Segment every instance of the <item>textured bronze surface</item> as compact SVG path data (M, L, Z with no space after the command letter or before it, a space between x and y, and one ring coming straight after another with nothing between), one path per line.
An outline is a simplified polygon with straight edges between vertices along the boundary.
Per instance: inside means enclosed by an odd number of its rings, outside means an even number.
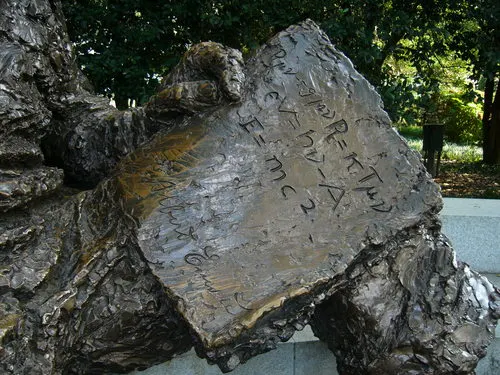
M228 372L253 356L272 349L309 323L335 353L341 374L471 374L485 351L500 313L499 294L488 281L455 259L454 251L442 234L437 214L442 204L438 189L421 164L419 158L392 129L378 95L311 20L292 27L272 38L244 67L240 52L209 41L193 47L163 82L159 91L144 108L117 111L104 99L92 95L76 65L65 31L59 0L6 0L0 18L0 136L0 342L0 370L7 374L97 374L128 371L164 361L195 346L198 354ZM63 185L62 168L67 181L92 190L76 192Z
M418 157L391 128L379 98L343 55L333 50L326 37L313 26L307 25L284 32L270 41L250 64L245 75L253 78L245 88L246 96L242 104L227 107L193 118L187 126L157 137L149 144L125 159L120 166L117 178L126 196L124 206L139 222L138 237L140 246L154 273L179 301L178 308L208 349L228 343L243 330L252 328L263 315L281 307L285 301L309 293L313 289L329 283L346 268L361 251L370 245L383 243L395 232L419 223L424 215L440 205L438 187L426 176Z

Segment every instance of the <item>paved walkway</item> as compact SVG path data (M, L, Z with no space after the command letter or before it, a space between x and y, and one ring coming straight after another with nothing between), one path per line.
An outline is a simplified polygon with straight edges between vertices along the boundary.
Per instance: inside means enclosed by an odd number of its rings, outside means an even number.
M467 263L476 271L483 273L500 273L500 200L448 198L444 198L444 207L440 215L443 223L443 233L448 236L457 254L457 258Z

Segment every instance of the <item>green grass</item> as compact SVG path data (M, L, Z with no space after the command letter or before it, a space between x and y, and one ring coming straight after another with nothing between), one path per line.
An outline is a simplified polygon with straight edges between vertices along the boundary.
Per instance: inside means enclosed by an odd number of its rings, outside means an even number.
M500 199L500 189L498 183L500 180L500 165L487 165L482 162L482 148L474 145L458 144L451 143L445 140L441 156L442 163L440 169L441 182L447 187L442 190L444 196L465 198L466 197ZM423 128L414 126L397 129L399 133L405 138L411 148L421 153L423 144Z
M474 163L478 162L482 160L482 151L481 147L470 145L458 145L453 143L449 143L445 141L443 146L443 150L441 156L441 160L446 160L455 161L461 163ZM422 153L422 149L423 143L421 139L406 139L410 147L418 152Z
M474 145L461 145L449 142L448 143L445 139L441 156L441 160L446 160L455 161L461 163L475 163L481 161L482 157L482 148ZM423 134L422 127L415 126L405 127L398 129L398 131L407 141L411 148L421 153L423 144L422 137Z
M471 145L459 145L445 142L442 153L442 160L451 160L464 163L474 163L478 162L482 160L482 148L477 146Z
M423 127L419 126L405 126L403 127L398 127L397 129L400 135L401 135L407 139L414 139L414 138L418 139L422 139L423 135Z

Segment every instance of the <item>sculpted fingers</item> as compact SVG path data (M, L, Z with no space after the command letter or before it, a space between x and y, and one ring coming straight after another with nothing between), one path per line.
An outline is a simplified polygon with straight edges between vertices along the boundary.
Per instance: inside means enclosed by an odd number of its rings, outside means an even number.
M227 97L232 101L237 101L241 99L241 89L244 81L243 64L243 59L240 51L221 45L223 44L212 42L202 42L191 47L186 53L182 62L185 70L185 77L177 77L177 79L191 80L193 75L200 75L213 78L219 83L220 88Z
M178 65L163 79L160 89L147 105L147 109L150 114L159 114L163 112L174 111L192 113L221 103L224 99L233 102L241 100L243 86L245 78L243 71L243 58L239 51L214 42L204 42L195 45L188 50Z
M204 80L199 81L192 81L176 83L165 87L159 92L151 98L150 102L146 105L146 109L149 115L159 115L163 112L167 112L171 111L192 113L220 104L220 95L215 82Z

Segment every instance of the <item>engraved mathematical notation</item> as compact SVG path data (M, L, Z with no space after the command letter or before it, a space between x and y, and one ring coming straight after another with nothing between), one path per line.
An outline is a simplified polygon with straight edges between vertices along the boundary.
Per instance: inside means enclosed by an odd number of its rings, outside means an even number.
M366 194L370 200L372 210L380 212L388 212L393 207L387 207L383 201L377 201L377 187L384 182L375 167L362 161L355 152L350 151L349 145L344 135L348 133L350 124L336 113L335 108L321 97L317 90L300 77L297 71L285 63L286 50L278 48L272 55L271 59L265 62L270 70L274 68L280 69L284 77L294 80L297 91L303 108L297 108L293 102L288 106L286 95L276 91L269 91L262 99L268 104L276 103L282 124L290 131L292 141L301 151L302 156L319 177L315 188L320 190L329 200L331 209L335 212L347 193L355 192ZM299 213L311 216L322 204L313 197L307 196L305 191L293 183L288 173L287 162L279 153L270 151L269 132L264 119L254 115L249 121L240 121L239 126L265 154L264 161L271 182L277 186L281 198L286 200L296 195ZM165 171L175 167L169 161L167 155L159 155L158 160L144 176L141 182L150 184L153 192L164 193L165 197L160 203L162 212L172 242L178 241L198 243L201 232L196 223L186 221L188 207L186 203L172 204L170 192L176 188L176 181L168 176ZM184 263L184 270L180 269L183 273L187 265L195 280L203 285L206 291L214 296L216 301L214 308L224 309L229 315L236 315L246 311L252 311L251 298L245 299L244 290L220 290L210 272L221 260L216 249L210 246L194 246L196 248L178 259ZM350 191L332 178L324 167L330 156L323 152L324 147L319 147L319 142L325 142L341 151L347 172L357 176L358 185ZM314 112L324 124L319 128L311 128L301 121L301 112L305 110ZM167 251L169 239L165 237L161 239L167 247L158 251ZM164 258L161 253L157 265L164 268L160 261ZM316 54L325 52L308 50L308 53ZM336 264L341 260L336 258L331 261ZM172 268L176 266L175 261L170 261ZM309 234L310 243L314 241L313 236ZM238 327L231 332L236 336ZM330 253L330 257L341 257Z
M262 99L267 104L276 103L276 109L280 115L281 126L285 126L293 143L302 151L301 155L315 172L318 178L315 188L320 190L327 198L331 210L335 212L347 194L365 194L369 201L369 207L376 212L390 212L393 208L379 197L377 190L384 182L376 168L362 160L350 147L347 135L349 131L350 123L339 115L329 102L323 99L316 89L285 63L286 51L278 48L269 61L263 62L270 69L278 67L287 78L293 80L300 100L300 108L294 103L288 103L286 95L277 91L269 91ZM265 154L265 167L269 174L270 181L278 186L280 197L285 200L297 195L299 199L297 208L305 215L311 215L326 203L321 203L302 189L294 184L289 177L286 161L279 153L270 151L269 130L263 118L256 115L251 118L241 119L239 126ZM197 251L186 254L183 259L186 264L192 266L208 292L217 296L217 300L228 314L235 315L243 310L251 310L241 292L222 294L208 277L204 270L210 268L220 260L213 247L205 246ZM180 213L184 206L168 206L165 198L162 209L172 227L177 240L198 241L197 229L188 223L181 226ZM331 156L340 154L346 172L356 181L355 187L351 188L346 187L329 175L325 166ZM322 125L311 128L301 121L302 111L315 112ZM173 181L166 179L156 183L158 190L168 190L176 185ZM325 143L338 151L328 156L323 152ZM152 175L145 177L149 182L157 178L157 171L153 171ZM323 56L324 52L310 50L309 53ZM314 242L313 236L309 234L309 242Z
M320 125L321 129L311 129L302 124L298 105L292 108L287 104L287 97L276 91L271 91L264 95L264 103L273 100L277 102L277 110L281 115L281 121L288 125L287 131L291 131L295 145L303 149L302 156L317 170L318 180L317 187L325 191L331 202L331 207L334 212L347 192L347 187L340 184L331 177L327 176L323 167L326 161L326 156L316 145L320 143L335 146L345 162L345 168L349 175L356 181L356 186L349 191L364 193L370 202L369 207L375 212L390 212L393 207L385 202L379 195L377 190L384 182L379 173L374 166L361 161L356 152L351 151L346 136L349 130L349 125L346 120L342 118L336 119L337 115L336 111L319 95L315 89L304 80L296 76L296 87L298 94L302 100L300 104L306 109L311 108L316 112L322 121L329 120L326 125ZM286 199L293 195L298 194L298 188L286 180L288 175L283 161L275 154L271 154L265 159L266 167L270 174L272 181L281 183L280 189L282 197ZM256 144L261 148L265 148L268 142L266 138L266 127L263 119L254 116L248 120L239 122L240 127L248 134L252 136ZM308 196L299 206L303 213L307 215L319 207L320 203Z
M192 218L197 216L198 209L196 203L190 203L183 201L176 201L171 192L176 185L174 181L163 169L163 164L168 163L168 155L162 153L142 175L140 182L149 185L152 191L160 195L158 211L162 214L157 236L152 236L158 243L159 247L150 247L155 250L148 258L149 263L157 269L164 269L169 268L172 273L170 277L175 275L174 270L178 269L180 279L186 277L183 267L177 268L176 261L172 260L167 253L169 248L174 249L183 246L190 241L193 245L192 249L181 258L183 263L190 266L194 273L191 277L203 285L206 291L215 297L216 305L213 307L214 311L218 308L224 309L229 315L236 315L244 311L252 310L249 306L250 301L244 297L244 292L240 290L228 293L216 287L211 279L208 271L214 268L220 261L220 257L217 253L217 249L212 246L198 246L199 237L197 224L193 223ZM166 230L167 234L160 237L159 233Z
M212 269L220 262L220 257L217 253L217 249L212 246L202 246L199 250L191 251L184 255L183 262L191 267L194 272L192 276L196 280L203 285L206 291L214 296L218 305L231 315L237 315L243 310L250 311L249 302L244 296L243 292L239 291L229 294L217 288L211 280L208 271ZM184 223L183 217L192 215L185 210L189 210L189 204L171 204L171 201L166 199L159 204L162 206L159 211L167 217L166 223L171 227L170 232L174 234L170 240L167 235L161 239L162 245L166 245L173 240L190 241L197 241L199 237L194 226ZM165 261L157 260L158 261L149 262L163 269ZM170 261L170 267L172 271L176 269L176 265L174 261ZM185 271L180 268L179 275L183 277ZM163 252L166 250L158 250Z
M296 55L287 57L287 51L283 46L290 40L292 44L290 50L294 50L298 42L293 35L287 34L285 38L281 38L279 43L265 46L267 49L271 49L271 53L265 54L261 61L262 65L268 70L263 78L264 82L269 83L273 82L273 71L275 68L287 75L296 75L298 72L298 68L287 65L295 59L300 63L301 56ZM335 81L338 70L336 65L342 55L333 48L331 43L325 35L319 34L315 39L309 38L304 42L310 45L304 51L305 55L318 59L316 65L321 67L325 71L331 73L330 81ZM300 37L307 38L301 34Z
M162 198L159 202L160 206L159 211L162 215L162 226L167 224L169 235L162 236L159 240L160 247L149 260L150 264L160 269L170 268L172 272L178 267L173 259L166 265L170 258L165 256L169 246L184 246L182 243L177 245L175 241L188 242L194 242L195 249L184 255L182 259L185 264L190 266L195 273L191 276L204 286L205 290L215 297L216 305L212 309L222 308L229 314L234 316L239 314L243 311L251 311L250 302L244 295L243 291L239 290L228 293L216 287L210 277L209 271L220 262L220 257L217 253L217 249L212 246L201 246L196 250L199 238L196 225L191 223L187 217L191 218L196 210L193 203L181 202L172 203L171 188L176 185L166 176L162 177L158 166L151 166L151 173L145 173L141 183L150 183L154 188L158 185L164 188L157 190L162 194ZM181 278L185 277L185 271L181 267L178 274ZM159 176L162 182L157 181Z
M250 311L255 310L248 305L252 302L244 298L244 292L240 291L225 293L221 290L216 288L207 275L205 270L201 268L204 263L211 260L218 260L219 256L210 252L215 249L206 246L202 254L188 254L184 257L186 262L194 267L195 275L194 277L200 278L203 285L206 289L215 299L220 306L229 314L235 316L243 310L246 311Z

